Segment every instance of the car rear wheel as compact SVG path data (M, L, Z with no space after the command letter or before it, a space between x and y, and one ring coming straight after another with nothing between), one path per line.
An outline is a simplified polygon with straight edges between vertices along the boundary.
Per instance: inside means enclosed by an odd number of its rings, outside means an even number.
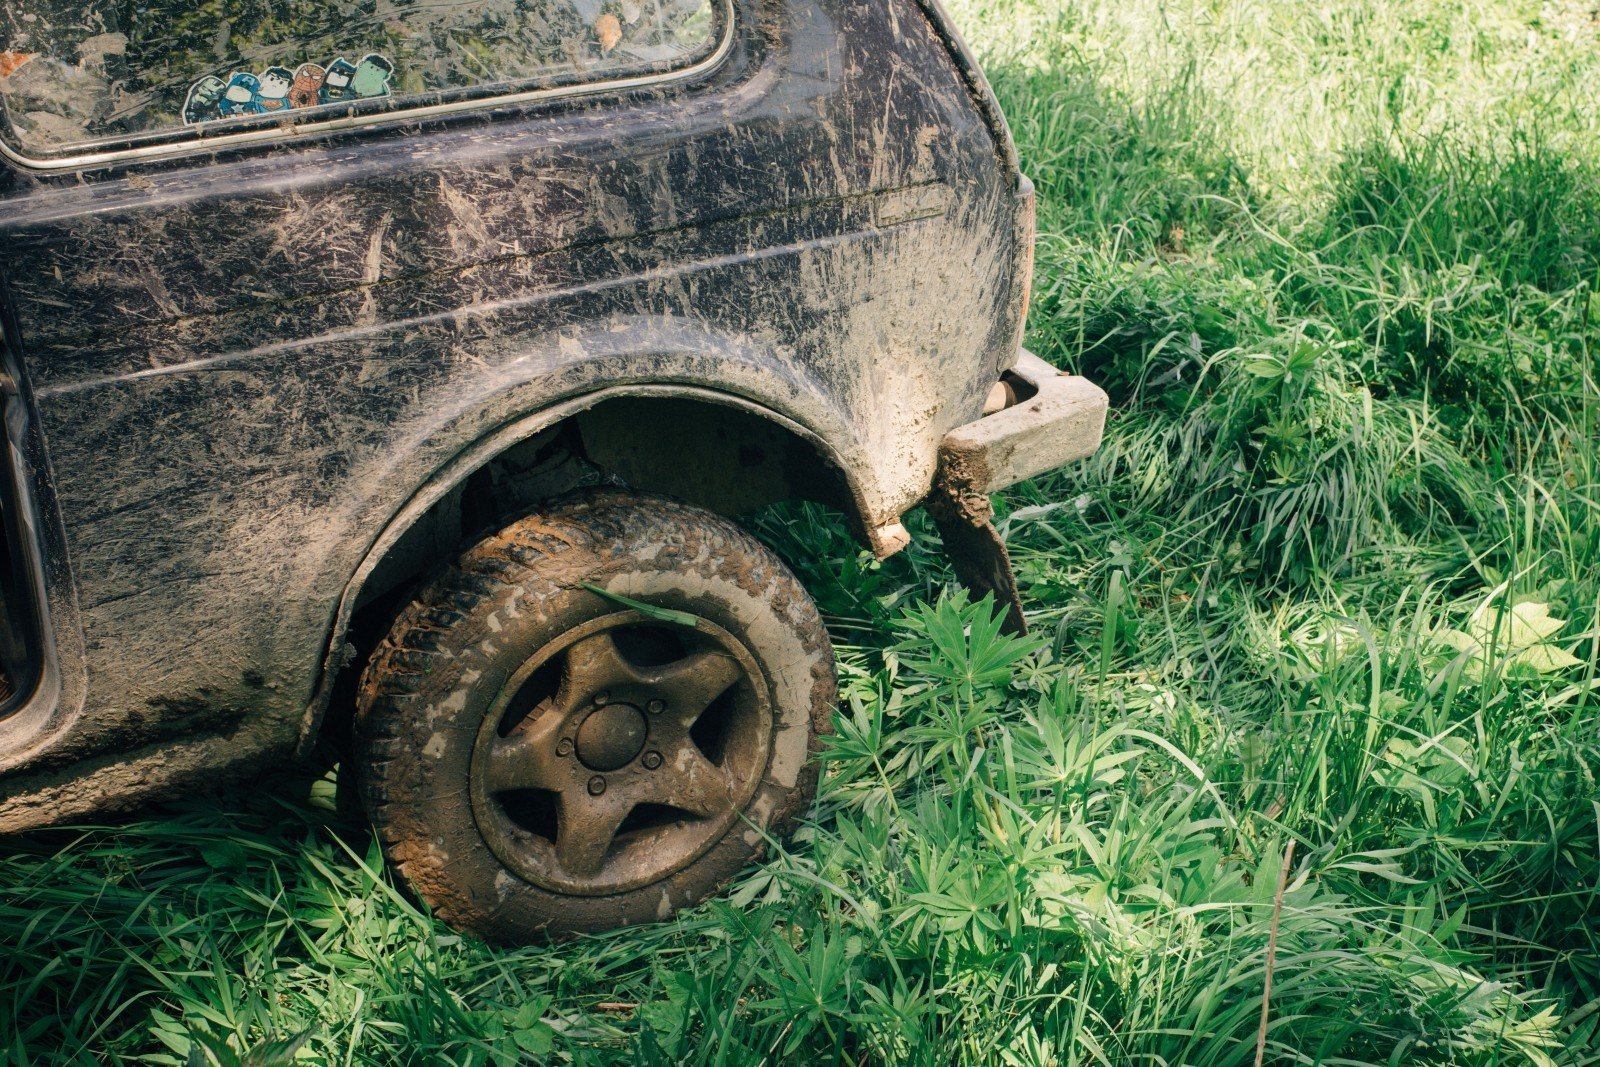
M495 940L515 941L663 919L702 899L762 853L767 834L781 834L810 799L816 778L811 755L836 703L832 650L814 604L780 560L746 533L710 512L661 498L609 490L561 499L473 546L405 609L368 663L358 700L357 755L363 801L394 871L444 921Z

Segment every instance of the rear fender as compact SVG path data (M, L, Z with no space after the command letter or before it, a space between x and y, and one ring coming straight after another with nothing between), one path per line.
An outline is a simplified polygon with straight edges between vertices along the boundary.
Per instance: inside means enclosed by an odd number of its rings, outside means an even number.
M301 725L299 747L303 754L315 742L330 702L335 681L355 651L346 638L364 588L393 548L439 503L508 450L584 412L617 398L676 398L726 406L761 417L809 444L837 470L848 493L851 525L883 556L903 546L898 522L872 527L857 471L824 438L796 420L744 397L696 385L664 383L636 383L605 387L567 399L513 419L478 438L427 479L384 526L345 585L338 603L324 655L320 678Z

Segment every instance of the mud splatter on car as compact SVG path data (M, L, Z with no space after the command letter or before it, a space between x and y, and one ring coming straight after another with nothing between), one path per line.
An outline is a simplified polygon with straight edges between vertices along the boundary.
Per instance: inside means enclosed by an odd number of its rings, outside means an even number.
M35 55L0 80L0 265L11 572L0 658L17 691L0 716L0 830L45 824L246 772L342 739L395 868L455 923L502 939L654 919L706 895L751 858L810 797L812 751L834 696L828 640L806 591L729 517L770 501L804 497L836 506L864 544L884 556L907 544L903 515L930 497L965 577L1021 610L984 494L1097 447L1105 394L1020 352L1034 205L992 95L936 5L900 0L690 0L664 4L398 5L379 23L330 3L323 25L290 29L247 6L224 27L205 8L62 15L51 0L0 0L0 51ZM492 63L449 59L444 42L476 33Z

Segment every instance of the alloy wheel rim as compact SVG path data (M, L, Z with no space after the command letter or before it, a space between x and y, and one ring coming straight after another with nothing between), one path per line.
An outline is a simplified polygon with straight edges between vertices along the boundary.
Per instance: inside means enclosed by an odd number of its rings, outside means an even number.
M754 795L766 770L771 748L772 714L763 674L745 644L711 621L693 616L693 626L626 611L599 616L571 629L536 652L503 684L478 733L469 766L469 792L481 836L504 865L530 883L568 895L595 896L622 892L659 881L686 867L721 839Z

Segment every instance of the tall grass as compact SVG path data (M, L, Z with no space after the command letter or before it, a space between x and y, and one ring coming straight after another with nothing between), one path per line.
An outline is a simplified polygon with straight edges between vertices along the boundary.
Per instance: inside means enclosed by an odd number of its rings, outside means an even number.
M808 580L841 643L843 700L816 810L798 838L716 901L672 923L549 947L493 951L440 928L393 890L363 834L335 816L327 783L177 807L124 826L31 835L0 856L0 1020L7 1062L267 1063L291 1054L326 1063L572 1063L1253 1064L1269 964L1266 1063L1592 1064L1600 1061L1600 444L1596 438L1595 275L1600 266L1595 17L1583 4L1440 0L1199 4L965 0L957 6L1006 106L1041 199L1032 347L1105 383L1117 402L1103 451L1079 467L1016 487L999 507L1035 628L1030 639L1001 637L987 608L956 596L926 523L911 550L880 565L856 553L833 518L812 506L775 510L759 526ZM1281 910L1274 896L1293 842Z

